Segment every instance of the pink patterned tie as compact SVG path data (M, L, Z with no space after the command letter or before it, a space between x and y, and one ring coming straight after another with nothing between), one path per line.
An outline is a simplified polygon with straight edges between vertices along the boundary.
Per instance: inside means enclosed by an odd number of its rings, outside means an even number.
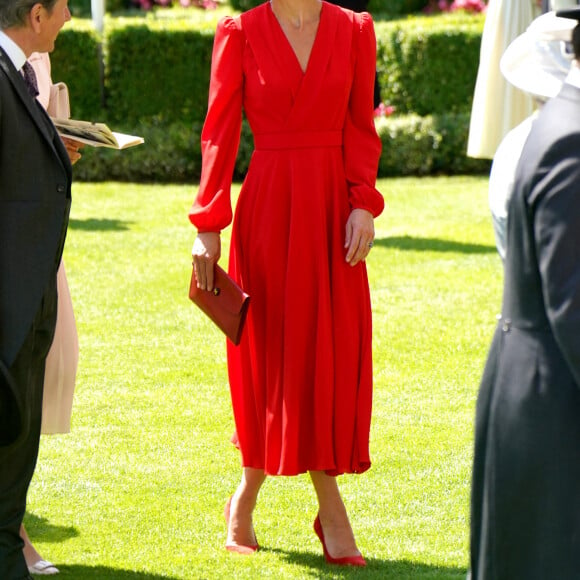
M37 81L35 72L32 66L27 60L21 68L23 76L29 92L32 97L36 98L39 93Z

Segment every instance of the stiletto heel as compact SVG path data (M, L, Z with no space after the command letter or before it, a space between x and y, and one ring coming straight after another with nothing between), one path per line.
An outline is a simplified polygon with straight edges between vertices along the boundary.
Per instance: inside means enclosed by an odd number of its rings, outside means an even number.
M235 544L226 542L226 549L231 552L249 555L254 553L260 548L255 537L255 532L254 534L255 543L251 545ZM224 518L225 518L228 530L229 532L230 511L232 496L228 499L224 508Z
M327 563L345 566L349 565L362 567L366 566L366 561L362 555L351 556L335 558L330 555L327 549L323 531L318 514L314 523L314 530L322 545L325 558Z

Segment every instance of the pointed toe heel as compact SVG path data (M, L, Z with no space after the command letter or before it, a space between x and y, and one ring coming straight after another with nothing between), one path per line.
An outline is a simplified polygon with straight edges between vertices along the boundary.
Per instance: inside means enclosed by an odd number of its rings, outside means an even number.
M353 566L362 567L366 566L366 562L363 556L359 554L359 555L335 558L330 555L327 548L319 517L317 514L314 524L314 530L322 545L325 559L327 563L342 566Z

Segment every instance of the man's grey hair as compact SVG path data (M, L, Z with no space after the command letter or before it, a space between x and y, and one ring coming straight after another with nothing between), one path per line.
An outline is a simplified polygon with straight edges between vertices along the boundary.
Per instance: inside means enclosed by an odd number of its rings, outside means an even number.
M0 0L0 30L15 28L19 28L25 25L27 16L32 8L36 4L42 4L50 14L57 0Z

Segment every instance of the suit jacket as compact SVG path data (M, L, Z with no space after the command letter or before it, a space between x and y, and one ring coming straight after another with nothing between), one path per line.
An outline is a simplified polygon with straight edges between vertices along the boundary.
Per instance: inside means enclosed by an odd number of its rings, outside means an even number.
M72 169L67 152L53 125L40 104L31 99L21 75L0 47L0 371L0 389L14 391L15 385L7 378L7 374L27 335L48 284L54 283L56 271L61 258L70 209ZM16 402L19 408L25 404L15 392ZM13 441L0 441L1 446ZM0 422L4 418L0 408ZM16 439L19 434L15 433L11 439Z
M543 580L550 578L569 580L580 578L580 89L566 84L559 95L542 108L523 149L508 210L507 248L502 316L492 342L477 401L471 521L471 560L473 580Z

